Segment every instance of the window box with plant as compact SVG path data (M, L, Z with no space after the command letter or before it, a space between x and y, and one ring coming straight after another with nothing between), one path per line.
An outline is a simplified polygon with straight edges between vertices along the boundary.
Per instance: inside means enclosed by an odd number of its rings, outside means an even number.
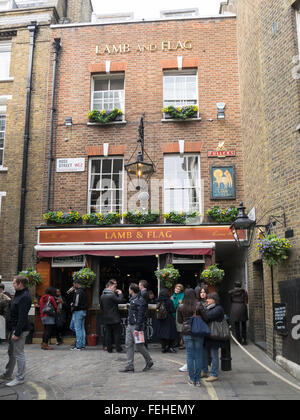
M124 212L123 216L125 223L130 224L140 225L143 224L151 224L157 222L159 218L160 214L159 212L153 212L149 211L145 213L139 212L140 211L134 212L129 211L125 213Z
M201 214L195 211L195 212L190 213L180 212L176 212L172 211L168 213L164 213L164 217L166 221L166 223L177 224L186 224L189 218L191 222L194 221L196 222L197 218L201 216Z
M123 121L123 113L120 109L116 108L112 109L114 110L100 110L102 111L96 110L92 110L88 112L88 117L89 123L93 123L104 124L112 123L118 121Z
M155 271L155 275L162 285L167 288L170 289L175 286L176 283L180 276L179 270L174 268L173 264L168 264L165 268L161 269Z
M185 120L198 118L198 108L196 105L178 106L177 107L170 105L170 106L162 108L162 112L164 116L164 119L169 120L167 119L178 120Z
M47 223L48 224L77 224L82 222L82 220L80 214L76 211L70 211L66 212L60 211L50 211L43 214L44 221L45 219Z
M218 268L217 265L211 265L204 269L201 274L200 278L203 282L209 286L210 286L215 289L217 285L221 283L223 279L225 274L224 270Z
M227 208L223 209L222 210L219 206L215 206L211 209L208 209L206 213L213 222L221 223L225 223L229 224L233 222L236 218L238 213L238 209L234 206L231 206Z
M82 219L86 224L97 225L108 225L119 224L122 216L118 213L110 212L105 214L99 213L95 213L87 214L83 215Z
M290 251L292 247L288 239L278 237L275 235L270 234L262 238L257 241L257 250L264 261L270 266L276 265L285 260L289 257Z

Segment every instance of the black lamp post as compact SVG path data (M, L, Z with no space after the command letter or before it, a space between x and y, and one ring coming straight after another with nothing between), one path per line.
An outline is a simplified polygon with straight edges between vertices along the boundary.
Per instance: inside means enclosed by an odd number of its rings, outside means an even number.
M155 171L155 166L153 162L147 153L144 148L144 122L145 114L143 114L140 120L139 127L138 131L139 135L137 142L137 146L135 150L130 158L128 163L124 166L128 174L131 181L133 181L133 178L144 179L147 183L150 178ZM133 157L136 152L137 152L136 161L131 161ZM144 155L146 155L150 162L144 161ZM140 183L138 180L138 186L136 188L138 191L140 188Z

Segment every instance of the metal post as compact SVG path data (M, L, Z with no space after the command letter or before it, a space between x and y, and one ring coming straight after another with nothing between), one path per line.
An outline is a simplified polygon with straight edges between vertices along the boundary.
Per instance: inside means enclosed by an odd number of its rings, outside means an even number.
M232 370L231 363L232 358L231 357L231 344L230 340L229 340L225 342L225 347L223 348L221 348L221 369L224 371L230 371Z

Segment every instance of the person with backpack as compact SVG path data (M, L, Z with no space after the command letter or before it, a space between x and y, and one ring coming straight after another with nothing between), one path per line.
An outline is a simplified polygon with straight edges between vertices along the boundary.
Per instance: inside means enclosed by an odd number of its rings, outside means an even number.
M200 386L200 381L203 364L203 354L204 336L195 336L191 334L190 319L195 315L201 317L205 322L207 319L205 309L202 303L197 301L196 294L194 289L190 288L185 290L185 294L183 299L183 303L178 306L177 320L182 326L182 333L184 342L186 347L187 365L189 376L188 385Z
M175 319L173 315L175 312L175 308L173 302L170 298L168 289L162 289L160 292L157 303L156 316L156 322L154 328L154 336L161 340L162 346L162 352L164 353L168 352L173 353L177 353L173 346L172 343L176 340L177 334Z

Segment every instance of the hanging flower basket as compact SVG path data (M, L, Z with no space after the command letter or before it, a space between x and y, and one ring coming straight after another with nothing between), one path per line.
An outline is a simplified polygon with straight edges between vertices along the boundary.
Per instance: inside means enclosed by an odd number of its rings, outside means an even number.
M288 240L284 238L277 237L276 235L267 235L257 241L257 249L262 259L266 261L269 266L277 265L284 260L288 258L292 246Z
M118 213L108 213L104 214L100 213L93 213L89 214L86 214L82 216L83 221L87 224L98 225L104 226L107 225L119 224L122 216Z
M66 212L58 211L50 211L48 212L43 214L43 218L46 220L47 224L77 224L81 222L81 217L77 211L70 211Z
M160 282L167 288L170 289L175 285L177 281L180 276L179 270L175 269L173 265L172 264L168 264L165 268L155 271L155 275Z
M43 280L41 276L37 271L30 267L25 270L18 273L19 275L23 275L28 279L30 288L31 287L33 287L43 282Z
M82 286L89 288L91 287L96 277L96 275L93 271L88 268L84 268L80 270L73 273L73 281L79 280L81 282Z
M223 209L222 210L219 206L215 206L211 209L208 209L206 213L212 220L218 223L227 223L229 224L233 222L236 218L238 213L238 210L235 206L231 206L227 208Z
M191 105L187 106L177 107L171 106L165 107L162 109L162 113L164 113L167 119L168 118L184 120L192 118L196 118L198 114L198 107L194 105Z
M218 268L217 265L212 265L202 271L201 276L200 274L200 279L204 281L207 285L211 286L215 286L221 283L223 279L225 274L224 270Z
M88 112L88 116L89 122L96 123L106 124L114 121L121 120L122 118L123 113L120 109L116 108L112 109L114 110L100 110L102 111L96 110L92 110Z

